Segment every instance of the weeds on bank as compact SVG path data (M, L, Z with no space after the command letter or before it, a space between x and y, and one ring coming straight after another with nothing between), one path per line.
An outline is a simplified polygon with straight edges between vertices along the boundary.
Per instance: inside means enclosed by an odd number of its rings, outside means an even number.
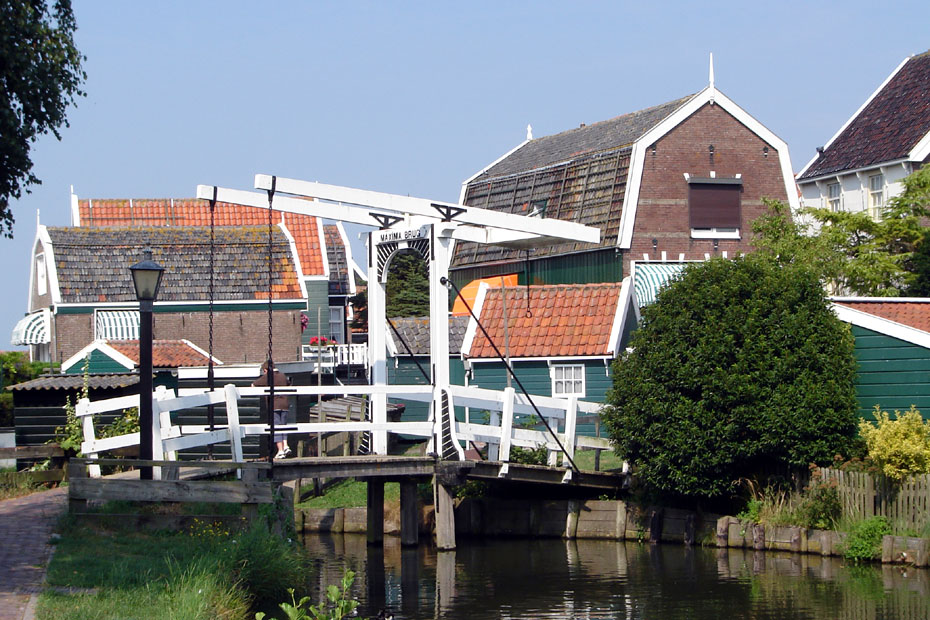
M751 481L745 483L750 492L750 497L744 509L736 516L742 520L776 526L791 525L821 529L832 529L841 515L841 506L835 481L824 481L818 469L812 470L810 484L799 493L790 491L773 486L760 487Z
M267 524L260 520L242 532L229 531L222 524L195 520L194 525L182 532L141 532L92 528L66 523L48 571L47 581L58 588L94 589L81 594L62 594L51 589L40 596L38 616L50 620L79 618L181 618L194 620L212 618L245 619L256 609L269 609L287 596L289 587L304 589L309 573L302 548L272 533Z

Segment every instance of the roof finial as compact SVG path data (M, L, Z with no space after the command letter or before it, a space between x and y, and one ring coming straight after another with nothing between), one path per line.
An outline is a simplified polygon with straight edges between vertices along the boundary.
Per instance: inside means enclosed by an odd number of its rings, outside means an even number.
M532 130L532 126L528 123L526 130L526 140L529 140L528 141L533 139Z
M711 89L715 89L714 82L714 71L713 54L714 53L710 52L709 59L709 86Z

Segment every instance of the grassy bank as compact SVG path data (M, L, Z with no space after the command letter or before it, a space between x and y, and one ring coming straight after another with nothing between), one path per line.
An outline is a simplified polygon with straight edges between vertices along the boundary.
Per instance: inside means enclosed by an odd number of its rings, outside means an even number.
M277 611L277 603L290 599L287 588L295 588L299 597L310 574L302 550L298 545L272 533L262 519L245 531L232 532L214 524L198 522L188 530L177 532L142 532L101 529L65 522L46 578L52 587L40 596L37 615L42 620L107 618L184 620L253 618L256 610Z

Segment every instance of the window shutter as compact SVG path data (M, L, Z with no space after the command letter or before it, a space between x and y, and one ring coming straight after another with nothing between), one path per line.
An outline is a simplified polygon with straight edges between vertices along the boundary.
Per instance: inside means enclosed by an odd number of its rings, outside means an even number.
M740 201L741 185L737 184L695 183L689 183L690 228L695 229L718 228L740 228Z

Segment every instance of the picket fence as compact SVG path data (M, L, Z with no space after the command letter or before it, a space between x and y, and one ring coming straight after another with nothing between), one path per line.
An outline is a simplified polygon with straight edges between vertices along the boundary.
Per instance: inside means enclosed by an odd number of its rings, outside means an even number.
M844 516L858 519L879 516L885 516L897 530L908 530L919 533L930 524L930 474L912 476L902 483L896 483L886 478L863 472L844 471L830 468L822 468L824 481L835 481Z

